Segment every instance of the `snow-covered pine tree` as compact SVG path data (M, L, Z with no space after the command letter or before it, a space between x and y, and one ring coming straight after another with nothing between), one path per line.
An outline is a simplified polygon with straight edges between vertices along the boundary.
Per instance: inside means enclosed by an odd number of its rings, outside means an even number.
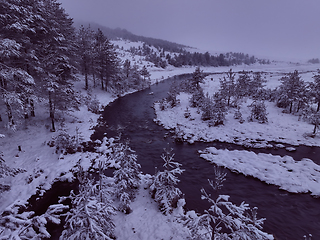
M227 108L226 106L225 99L218 93L216 93L212 98L207 95L204 99L202 103L201 108L202 112L201 119L205 121L209 120L209 126L217 126L223 124L224 124L226 112L227 112Z
M164 162L163 166L165 170L159 171L154 175L152 183L150 187L151 192L152 196L158 204L162 212L166 215L172 213L173 208L175 208L178 201L182 196L182 193L180 189L176 187L177 183L180 181L177 176L178 174L182 174L184 170L180 168L181 164L173 161L174 159L174 154L171 154L172 150L164 149L165 153L162 154L161 157Z
M113 45L107 38L102 31L98 29L95 35L94 55L95 57L93 63L94 71L100 79L101 85L102 90L108 90L110 87L110 85L115 78L119 71L119 60L117 54Z
M230 196L226 195L218 195L217 198L214 198L202 188L201 191L202 195L201 198L208 201L212 205L203 215L199 215L194 212L189 212L184 216L180 217L180 219L190 230L191 238L205 240L211 239L218 240L231 240L235 239L240 240L270 240L274 239L273 236L262 231L262 226L265 219L257 219L257 208L250 209L249 205L243 202L238 206L229 201ZM213 191L213 196L217 188L216 181L212 181L208 180L209 184ZM223 179L226 176L222 176ZM221 184L217 186L221 186Z
M253 78L251 82L250 87L249 94L255 99L266 100L264 99L263 98L263 90L267 81L267 80L262 77L261 72L254 72L253 74Z
M231 102L231 98L235 96L235 92L236 88L235 83L235 73L234 73L231 68L226 74L226 76L221 79L220 80L220 87L219 91L221 96L224 97L227 102L227 106L230 106Z
M192 84L192 85L195 89L199 89L200 87L200 83L202 83L204 81L205 75L204 75L202 70L200 70L200 66L199 68L198 66L192 74L192 79L191 77L190 81Z
M280 79L281 83L279 87L278 92L279 96L277 102L278 106L285 107L285 108L289 106L289 113L292 113L294 104L298 104L299 106L299 102L303 102L304 94L306 90L306 85L304 81L301 78L298 71L296 70L293 72L288 74ZM299 109L299 107L296 108Z
M309 83L310 94L312 98L313 102L317 104L317 113L320 109L320 70L318 70L318 73L313 76L313 82Z
M268 122L266 107L264 101L254 101L247 107L251 108L251 113L249 117L248 116L248 121L253 121L257 120L260 123L264 123Z
M147 69L145 65L144 65L140 72L141 76L144 78L145 82L151 75Z
M45 213L39 216L35 216L34 212L30 212L25 211L26 207L26 203L20 201L16 201L3 212L0 221L0 239L10 239L14 240L31 239L46 239L52 237L49 233L46 228L47 223L50 222L56 224L60 224L61 220L60 219L61 214L67 210L68 206L61 204L50 205Z
M238 97L240 98L251 95L250 94L250 90L252 82L251 76L250 76L248 72L244 71L243 72L242 71L236 81L236 87L235 85L236 91L237 98Z
M139 171L141 166L137 162L137 156L131 148L126 144L119 143L121 146L120 150L122 154L119 159L119 164L120 168L114 171L114 181L116 190L115 195L120 199L120 203L119 210L127 213L131 213L130 205L131 201L135 198L136 190L140 184L140 180Z
M106 189L102 189L103 185L99 182L95 183L93 179L89 179L86 173L80 168L78 176L80 184L79 194L76 194L72 191L69 197L71 199L72 209L66 215L66 222L60 239L72 239L76 240L89 239L110 240L115 238L113 233L115 225L112 221L111 216L115 214L115 210L111 203L111 198ZM101 193L103 190L103 198Z
M88 76L89 75L91 71L92 73L91 64L93 60L93 52L92 50L94 42L94 33L91 29L90 26L86 28L82 25L79 29L77 33L77 52L80 58L80 62L82 73L85 77L85 88L87 91L89 87L89 83Z

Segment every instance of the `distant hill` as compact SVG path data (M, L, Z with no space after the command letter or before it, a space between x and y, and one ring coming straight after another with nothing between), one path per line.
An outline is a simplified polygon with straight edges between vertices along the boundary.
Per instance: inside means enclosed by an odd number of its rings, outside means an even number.
M202 53L196 51L190 51L191 47L176 43L164 40L141 36L136 35L124 29L118 28L114 29L95 23L75 21L74 25L77 29L82 25L87 28L89 25L92 30L100 29L109 39L115 41L120 39L132 42L142 42L141 46L133 46L125 51L131 53L129 54L144 57L144 60L152 63L157 67L166 68L166 66L171 65L175 67L190 66L230 66L244 64L248 65L256 63L265 64L271 63L269 60L262 59L258 59L253 56L249 56L248 54L231 52L218 54Z
M136 35L132 33L125 29L118 28L114 29L95 23L88 23L76 21L74 23L75 28L79 28L82 24L85 28L86 27L90 26L94 30L100 29L110 40L116 40L121 38L125 40L129 40L133 42L137 42L140 41L152 46L163 49L166 51L172 52L176 52L178 53L188 46L164 40L147 37L141 36Z

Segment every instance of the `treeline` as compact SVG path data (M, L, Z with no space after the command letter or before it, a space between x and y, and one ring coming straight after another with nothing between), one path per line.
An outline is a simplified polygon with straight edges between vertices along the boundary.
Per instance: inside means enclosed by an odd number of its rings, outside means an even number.
M211 66L215 67L222 66L229 66L245 64L249 65L257 62L261 64L270 64L269 60L262 59L258 59L253 56L249 56L248 54L240 53L235 53L231 52L224 54L220 54L215 56L210 54L209 52L202 53L196 52L192 53L184 49L185 48L176 49L172 52L173 51L168 52L167 48L162 48L159 46L155 46L149 45L144 43L142 47L131 47L130 52L141 56L145 56L146 60L151 62L155 64L155 66L164 68L170 65L175 67L190 66Z
M148 73L145 68L141 70L127 62L123 65L117 55L115 48L100 30L94 31L88 28L80 28L79 32L74 29L72 20L56 0L29 0L24 1L10 0L0 2L0 103L1 109L5 109L8 119L8 126L15 128L16 120L22 117L27 118L35 115L35 104L40 100L46 102L52 124L51 130L55 131L54 121L56 111L66 111L70 109L78 109L81 99L73 87L73 83L77 80L78 73L82 72L85 76L85 89L89 88L89 81L92 80L94 87L100 86L104 90L110 91L116 94L120 94L130 88L142 88L148 85ZM4 120L0 114L0 121Z

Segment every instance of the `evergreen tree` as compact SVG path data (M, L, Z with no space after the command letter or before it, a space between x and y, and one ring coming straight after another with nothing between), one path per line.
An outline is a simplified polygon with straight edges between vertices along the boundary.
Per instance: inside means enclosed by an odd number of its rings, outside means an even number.
M292 113L294 103L298 103L303 101L303 96L305 92L305 87L306 87L304 82L301 78L297 70L296 70L292 73L290 73L280 79L281 83L280 87L279 88L279 93L280 95L278 99L278 104L282 102L288 102L284 105L285 107L289 106L289 112ZM299 111L299 106L298 109Z
M227 103L227 106L231 106L230 105L231 98L235 96L236 87L235 82L235 73L234 73L231 68L228 73L227 71L225 78L224 76L223 79L220 79L220 87L219 91L221 96L222 96L226 99Z
M81 169L78 174L78 178L80 182L80 189L78 194L71 193L69 197L71 200L72 207L71 211L67 213L66 222L62 233L59 239L73 239L77 240L86 239L96 239L107 240L114 239L114 224L112 221L111 216L115 214L114 208L111 204L110 198L107 194L107 192L101 193L104 189L102 184L96 183L96 184L90 179L87 176Z
M261 98L262 90L265 87L266 79L263 79L261 73L262 72L257 72L253 73L253 78L251 82L249 95L254 97L255 99L259 98L257 99Z
M210 195L203 187L201 190L201 200L207 200L211 205L207 211L206 209L204 214L200 215L194 212L188 212L187 215L180 217L181 221L190 229L192 239L198 239L231 240L235 239L242 240L269 240L274 239L273 236L262 231L262 226L265 219L257 219L257 208L250 209L249 205L243 202L238 206L230 201L229 200L230 196L218 194L218 190L222 187L225 180L226 174L216 169L215 170L215 181L208 180L210 186L212 190Z
M264 123L268 122L266 107L264 101L254 101L247 107L251 108L251 113L249 117L248 118L249 121L253 121L256 120L260 123Z
M127 213L131 213L130 205L131 201L135 198L135 193L140 183L139 170L141 166L137 162L137 155L130 149L128 145L121 144L119 149L121 152L121 157L118 159L119 161L120 168L114 171L114 180L116 187L116 195L120 200L120 205L119 210Z
M244 72L241 72L237 80L236 81L236 92L237 96L241 98L241 97L248 96L250 95L251 81L252 81L250 76L248 72L242 71Z
M197 89L201 88L200 87L200 83L203 83L203 81L205 77L206 76L202 73L204 72L200 70L200 67L197 67L194 72L193 71L192 78L190 80L193 86Z
M60 224L61 222L60 217L69 207L62 204L57 204L49 206L46 212L39 216L35 216L34 212L26 211L26 203L16 201L3 212L0 221L0 239L11 239L15 240L22 239L46 239L52 237L47 230L47 223Z
M93 42L93 32L90 28L90 27L86 28L82 25L79 30L77 36L77 40L78 54L80 58L80 64L82 71L82 73L85 77L85 89L87 90L89 86L88 80L88 76L91 72L90 69L93 56L92 48Z
M150 187L151 192L152 196L159 205L161 211L166 215L170 214L178 201L182 194L181 190L178 188L176 186L179 181L177 175L182 174L184 170L180 168L181 164L174 162L174 154L171 154L172 149L170 150L164 149L165 153L160 156L164 162L163 166L165 171L158 171L155 175L152 183Z
M311 94L312 98L313 96L313 100L317 105L317 113L320 109L320 70L318 70L318 73L313 76L313 80L315 80L311 83L310 83L309 87Z
M119 61L114 47L106 37L100 29L99 28L95 35L95 45L94 47L95 53L94 70L100 78L102 91L103 90L107 90L111 87L110 85L112 80L114 80L118 81L120 79L116 78L118 71Z
M143 77L145 82L146 80L147 79L151 76L151 75L147 69L146 66L143 66L143 67L140 72L140 73Z

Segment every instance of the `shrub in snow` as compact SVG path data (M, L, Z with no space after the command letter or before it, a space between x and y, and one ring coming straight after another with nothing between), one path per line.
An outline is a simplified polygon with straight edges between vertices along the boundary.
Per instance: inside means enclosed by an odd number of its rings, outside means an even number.
M256 120L260 123L264 123L268 122L266 107L264 101L254 101L247 107L251 108L251 113L249 117L248 116L248 121L252 121Z
M160 101L160 110L164 110L170 108L172 108L179 105L180 103L180 102L176 97L177 95L176 94L172 92L168 92L168 97L167 97L164 99Z
M182 194L181 190L178 188L176 186L179 181L177 175L182 173L184 170L180 168L181 164L174 162L174 154L171 154L172 148L171 150L163 149L166 151L160 156L164 162L163 166L165 171L159 171L154 175L152 183L150 187L151 192L152 196L158 204L162 212L166 215L170 214L176 206L177 202L181 198Z
M189 212L185 215L181 217L182 222L190 229L191 239L215 239L231 240L235 239L242 240L269 240L274 239L273 236L262 231L262 225L265 219L257 219L257 208L250 209L248 204L243 202L238 206L229 201L230 196L226 195L220 195L216 198L214 198L203 189L200 190L202 194L201 198L208 201L212 205L203 215L199 215L194 212ZM223 185L220 184L216 185L216 181L209 181L211 188L215 191Z
M135 151L132 151L127 144L120 144L120 149L121 153L119 159L119 164L120 168L114 171L114 181L116 190L115 193L118 198L119 198L120 202L119 210L129 214L131 211L130 205L131 201L135 198L136 190L139 187L140 181L139 171L141 166L137 162L137 155L132 153Z
M234 114L234 119L240 120L238 121L241 123L245 122L244 121L244 119L242 117L242 113L240 111L240 107L238 107Z
M85 239L114 239L114 224L112 221L111 217L115 212L114 208L111 204L110 197L105 190L101 195L102 187L103 187L99 182L95 184L93 180L87 178L86 174L80 171L79 177L80 185L80 189L78 194L74 194L72 191L69 197L71 200L72 207L71 211L66 214L66 222L60 239L74 239L78 240Z
M68 152L69 153L73 153L77 151L81 151L81 144L83 140L81 133L77 127L76 130L76 134L72 136L64 129L60 129L57 136L53 138L53 140L49 143L47 143L51 146L55 146L56 148L56 152L57 154L59 150L62 153Z
M17 201L5 210L2 214L0 221L0 239L12 239L16 240L21 239L45 239L51 237L46 228L47 223L50 222L56 224L60 224L60 215L69 207L62 204L57 204L49 206L49 207L45 213L39 216L34 216L34 212L28 212L24 211L26 207L25 203Z
M100 104L99 99L98 101L96 94L93 98L91 97L93 96L89 95L86 100L86 104L88 109L89 112L90 110L90 112L98 114L100 111Z

